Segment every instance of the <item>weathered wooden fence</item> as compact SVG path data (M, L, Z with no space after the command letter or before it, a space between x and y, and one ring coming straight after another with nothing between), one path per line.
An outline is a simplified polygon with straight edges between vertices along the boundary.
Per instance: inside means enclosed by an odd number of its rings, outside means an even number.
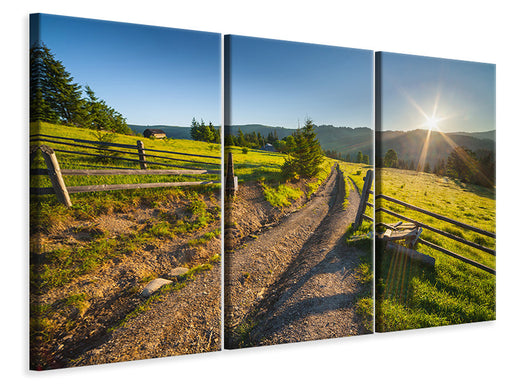
M233 154L230 152L228 152L227 162L226 166L226 170L225 189L227 197L234 197L238 188L238 178L239 177L235 176L234 167Z
M369 202L369 195L375 193L371 189L372 184L373 180L373 170L368 170L364 178L364 182L363 187L361 194L360 202L354 223L354 228L357 229L362 223L363 219L370 220L368 221L373 221L373 218L366 215L365 212L367 206L374 207L374 204Z
M374 200L375 205L368 202L369 195L375 192L370 190L373 178L373 174L370 169L366 175L360 203L354 223L354 228L358 228L361 224L363 219L373 221L374 219L364 214L365 210L367 206L374 207L375 214L382 212L402 220L399 224L402 228L409 226L407 236L402 232L395 235L389 235L390 231L379 235L378 238L383 239L397 240L414 238L409 244L411 247L419 243L481 269L490 273L496 274L495 270L491 268L431 242L420 238L421 231L425 229L465 245L495 256L496 252L492 249L468 240L461 237L411 218L377 204L377 199L384 200L401 205L406 208L429 216L441 221L449 223L465 230L472 231L481 235L496 239L496 234L458 221L382 194L376 195ZM422 255L412 249L405 249L401 246L401 250L411 257L423 260L432 259L425 255ZM389 230L396 231L399 225L381 222L377 222L375 226L383 226Z
M390 209L378 206L375 211L385 213L412 224L416 227L428 230L437 234L478 250L485 252L494 256L496 255L495 250L489 248L427 224L401 214ZM401 205L406 208L454 225L459 228L477 233L495 239L496 237L495 233L490 232L461 222L396 199L382 194L375 195L375 200L380 199L386 200L396 204ZM416 241L438 251L493 274L497 274L495 270L489 267L428 241L418 237ZM387 228L395 229L393 225L380 222L375 225L381 225Z
M175 187L214 184L220 184L220 181L190 181L125 184L110 184L75 186L66 186L62 175L81 175L86 176L109 175L180 175L195 176L207 174L220 174L220 163L221 157L144 148L143 142L139 140L136 145L113 143L69 138L39 134L31 135L30 141L37 144L31 146L30 155L30 161L31 167L34 158L39 150L42 154L46 165L46 169L31 169L31 175L48 175L53 187L41 188L31 188L30 193L39 195L50 194L55 194L60 202L68 206L72 205L68 194L72 193L166 187ZM140 169L134 169L110 166L103 166L88 164L88 166L102 168L104 169L61 169L55 152L108 159L140 164ZM92 149L102 153L94 153L50 147L42 142L57 144L61 146L70 146L76 148ZM203 165L214 166L218 169L208 169L197 166L188 166L181 163L191 163L195 165ZM148 169L148 165L154 165L180 169ZM175 163L168 163L147 160L148 157L173 161ZM192 157L216 159L216 163L193 159ZM173 154L187 157L183 158L171 157L153 153ZM135 152L125 151L125 149L137 150ZM133 156L129 157L118 156L119 154ZM115 155L106 155L110 152Z

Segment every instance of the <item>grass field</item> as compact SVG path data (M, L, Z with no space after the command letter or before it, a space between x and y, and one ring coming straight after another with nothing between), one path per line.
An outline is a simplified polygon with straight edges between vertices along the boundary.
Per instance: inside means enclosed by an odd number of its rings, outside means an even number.
M251 149L232 146L226 148L226 152L231 152L233 155L235 174L238 178L239 183L255 181L259 182L265 197L270 204L276 207L283 207L291 205L292 201L306 195L307 199L315 192L330 173L331 166L335 163L333 159L325 158L319 174L317 177L307 181L307 189L305 190L286 182L281 175L281 166L285 161L287 155L282 153Z
M382 253L377 250L376 277L377 298L376 313L376 327L378 331L390 331L489 320L495 319L496 279L493 275L419 243L416 250L435 259L435 267L431 268L389 251ZM384 168L377 170L377 192L473 226L495 233L496 211L495 190L472 185L467 185L451 179L430 174L401 170ZM408 209L400 205L379 199L378 205L392 210L405 216L492 249L496 247L495 239L462 229L456 226ZM470 247L430 231L424 229L421 238L492 268L496 266L495 256ZM376 218L376 222L394 223L399 219L379 212Z
M38 290L62 286L78 276L88 273L113 258L132 254L137 249L167 239L182 235L190 236L215 222L220 223L219 185L178 188L158 188L71 194L72 207L66 207L58 202L55 195L31 195L30 210L31 252L35 255L45 254L44 264L36 263L32 266L33 272L32 287ZM160 210L161 214L148 222L143 231L113 238L109 233L99 232L90 224L80 226L76 223L93 221L97 217L114 213L130 216L136 207L149 207ZM116 143L133 144L142 139L146 148L220 156L220 146L188 140L155 140L125 135L117 135L113 138ZM179 181L186 180L185 176L63 176L67 186L84 185ZM74 246L48 247L41 243L40 234L58 233L59 229L72 225L76 227L75 231L84 231L90 234L91 239L87 245ZM117 166L137 169L139 164L112 160L100 162L88 156L56 152L61 169L94 169L94 166ZM91 140L98 140L95 131L44 123L31 123L31 133ZM48 176L31 176L31 186L51 187ZM53 148L98 153L93 149L74 148L60 144L47 143ZM191 239L192 246L199 246L220 235L218 230L208 238ZM35 159L31 168L45 168L44 160L40 154ZM208 165L209 169L220 169L221 160L210 159L218 165ZM184 206L188 207L178 213L172 212L172 206ZM219 179L218 175L201 176L203 180ZM174 165L178 168L185 163L177 161ZM151 166L149 168L164 168L161 166Z
M221 152L220 145L203 142L168 138L163 140L150 139L137 136L115 134L104 140L120 144L127 144L136 145L138 139L144 143L145 149L151 149L203 155L219 157L219 159L203 158L195 158L184 155L166 154L147 151L147 155L152 154L174 158L175 160L147 157L148 161L160 162L169 164L171 169L178 169L183 166L193 167L212 170L220 170L220 160ZM64 179L67 186L109 184L147 183L220 179L218 175L174 176L137 175L109 176L79 176L65 175ZM139 163L114 159L105 159L90 156L57 152L57 157L61 169L96 169L100 167L117 167L135 169L140 169ZM93 130L38 122L31 124L31 134L39 134L96 141L102 138L101 134ZM103 152L99 149L82 148L77 146L60 144L35 140L31 145L40 144L46 144L56 150L78 151L93 154L99 154L104 153L108 155L137 159L137 151L128 149L116 149L120 151L126 151L132 153L132 155L121 153ZM31 186L46 187L52 186L47 176L31 176ZM45 168L44 160L38 153L31 168ZM162 169L167 167L159 165L149 165L148 169ZM195 163L184 160L195 159L203 163ZM64 141L64 140L45 138L51 140ZM212 164L203 164L205 162Z

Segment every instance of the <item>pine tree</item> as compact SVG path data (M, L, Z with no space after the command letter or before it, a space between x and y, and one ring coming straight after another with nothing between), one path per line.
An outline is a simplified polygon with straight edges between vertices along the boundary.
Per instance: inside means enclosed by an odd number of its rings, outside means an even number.
M320 170L320 166L324 159L323 152L315 133L313 123L311 119L307 119L304 126L296 131L294 135L295 139L295 148L290 152L289 157L282 166L282 172L286 178L291 178L297 175L301 177L309 178L317 176Z
M121 114L110 107L104 101L97 98L89 86L84 87L87 97L83 99L81 86L73 82L73 78L66 70L62 62L56 59L49 49L41 42L32 46L30 50L30 120L71 125L120 133L132 133Z
M190 133L192 140L200 141L200 136L199 123L195 120L195 116L192 120L191 124L191 128Z
M30 51L30 100L31 112L35 113L30 118L31 121L43 121L73 125L82 125L84 120L83 105L83 101L81 97L81 88L78 84L74 83L70 73L66 71L64 66L61 61L57 60L47 47L43 43L33 45Z
M394 149L390 149L386 152L383 163L384 167L396 168L398 165L398 156L395 150Z

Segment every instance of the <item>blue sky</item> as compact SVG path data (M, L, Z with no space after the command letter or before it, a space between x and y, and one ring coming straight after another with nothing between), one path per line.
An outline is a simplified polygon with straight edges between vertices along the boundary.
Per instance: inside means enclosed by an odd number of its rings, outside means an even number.
M189 126L193 118L211 121L218 126L221 122L221 38L220 34L175 29L50 15L41 14L40 35L41 39L74 78L75 82L83 86L89 85L96 94L100 98L123 115L129 124L152 125L159 124Z
M299 120L301 126L307 116L311 118L316 125L329 124L336 126L365 127L373 127L373 51L238 36L228 36L231 41L229 50L231 71L230 124L235 125L254 123L291 128L296 128Z
M437 125L438 129L444 132L455 132L459 131L474 132L488 131L496 129L495 114L495 84L496 72L495 65L488 64L382 52L382 130L410 130L420 128L425 128L425 116L430 117L434 114L438 121Z

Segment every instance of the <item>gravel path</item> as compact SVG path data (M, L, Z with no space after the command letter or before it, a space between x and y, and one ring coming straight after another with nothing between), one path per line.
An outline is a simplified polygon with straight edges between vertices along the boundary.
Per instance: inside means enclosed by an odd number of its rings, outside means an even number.
M309 340L366 333L354 310L354 306L359 286L355 278L354 267L358 265L358 251L343 245L342 237L355 216L360 196L352 189L350 193L347 208L343 208L344 182L341 186L334 168L330 175L313 198L300 210L289 215L276 226L268 230L241 248L226 256L226 272L225 285L226 299L225 306L226 348L235 348L246 345L260 345Z

